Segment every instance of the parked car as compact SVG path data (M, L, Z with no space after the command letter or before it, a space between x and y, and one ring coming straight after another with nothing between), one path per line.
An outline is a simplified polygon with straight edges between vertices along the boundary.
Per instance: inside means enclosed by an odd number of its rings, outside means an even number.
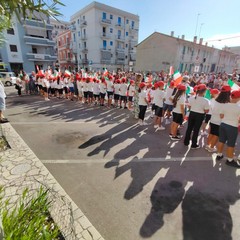
M0 79L5 86L11 86L15 84L16 84L16 77L14 72L0 72Z

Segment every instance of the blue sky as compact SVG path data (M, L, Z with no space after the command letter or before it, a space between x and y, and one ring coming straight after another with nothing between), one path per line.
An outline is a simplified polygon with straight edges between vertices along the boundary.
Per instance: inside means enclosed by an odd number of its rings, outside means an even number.
M174 31L176 37L184 35L186 40L192 40L196 31L196 35L201 37L209 42L209 45L214 45L215 47L234 46L240 46L240 0L232 0L228 1L224 0L164 0L150 0L146 1L142 0L99 0L98 2L139 15L140 18L139 43L155 31L170 35L170 31ZM88 0L61 0L67 6L59 8L64 16L63 20L70 21L70 16L93 1ZM221 39L221 41L212 41Z

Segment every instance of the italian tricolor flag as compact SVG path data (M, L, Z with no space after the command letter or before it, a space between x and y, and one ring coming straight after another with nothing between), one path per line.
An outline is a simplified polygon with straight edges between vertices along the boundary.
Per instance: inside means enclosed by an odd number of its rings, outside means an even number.
M173 75L174 85L176 86L180 84L183 78L182 77L179 71L175 71L175 73Z
M228 85L230 86L232 91L237 90L239 90L240 88L239 86L230 79L228 81Z
M71 72L67 70L65 70L65 75L71 76Z

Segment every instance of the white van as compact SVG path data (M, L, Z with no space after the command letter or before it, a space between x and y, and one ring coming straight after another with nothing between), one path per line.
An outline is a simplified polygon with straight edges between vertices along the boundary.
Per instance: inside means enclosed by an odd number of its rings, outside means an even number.
M0 79L5 86L11 86L15 84L16 84L16 77L14 72L0 72Z

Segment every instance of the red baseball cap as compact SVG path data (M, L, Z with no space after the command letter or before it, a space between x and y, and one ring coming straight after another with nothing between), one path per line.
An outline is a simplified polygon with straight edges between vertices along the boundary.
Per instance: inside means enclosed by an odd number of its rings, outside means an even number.
M205 84L199 84L197 88L197 90L206 90L207 88Z
M139 85L139 88L142 88L146 86L147 85L143 82L142 81Z
M170 83L170 87L173 87L175 85L174 81L171 81Z
M159 88L158 87L158 82L155 82L154 85L155 89Z
M179 84L177 87L178 90L184 90L185 91L186 90L186 86L182 84Z
M210 91L211 95L219 94L219 90L217 89L211 89Z
M159 81L158 83L158 87L163 87L164 86L164 82L163 81Z
M223 87L222 85L221 92L230 92L231 91L231 87L228 85L224 85Z
M233 92L232 90L231 97L231 98L235 99L240 98L240 90L234 90Z

